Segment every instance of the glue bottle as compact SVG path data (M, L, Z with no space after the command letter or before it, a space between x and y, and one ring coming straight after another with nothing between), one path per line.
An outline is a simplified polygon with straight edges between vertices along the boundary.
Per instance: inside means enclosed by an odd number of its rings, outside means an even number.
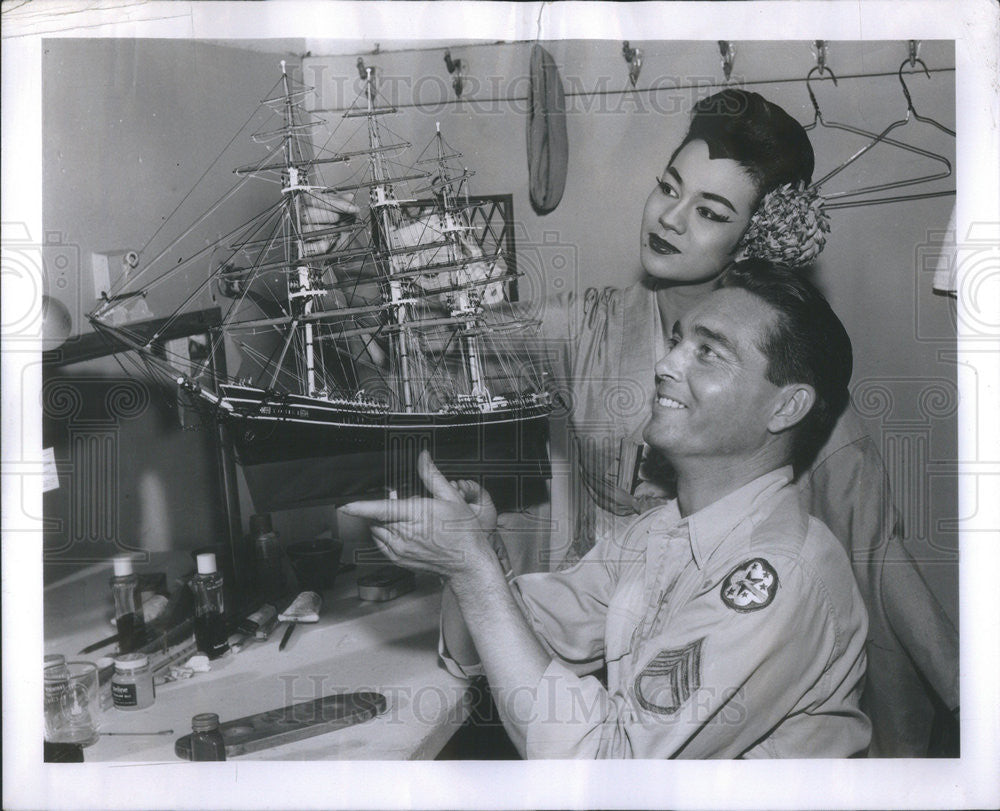
M229 650L228 635L224 618L223 577L217 570L215 553L202 553L197 556L197 574L192 577L190 585L195 596L195 610L194 625L197 648L211 659L217 659Z
M277 603L286 592L286 587L282 559L282 549L278 535L273 528L270 514L251 515L249 524L250 536L253 546L254 572L257 599L270 603Z
M132 652L140 645L144 635L144 620L141 595L138 576L133 572L133 564L130 556L120 555L113 558L114 575L110 582L115 604L115 614L118 639L118 652L122 654Z

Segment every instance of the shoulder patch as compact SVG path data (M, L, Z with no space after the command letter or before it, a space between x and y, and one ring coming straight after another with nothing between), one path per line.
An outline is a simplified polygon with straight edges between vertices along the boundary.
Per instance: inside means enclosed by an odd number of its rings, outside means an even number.
M635 679L634 692L639 704L647 711L667 715L674 714L700 687L702 637L681 648L662 650L653 657Z
M772 603L779 584L778 575L772 566L764 558L755 558L739 565L724 579L720 592L721 599L726 606L736 611L743 613L765 608Z

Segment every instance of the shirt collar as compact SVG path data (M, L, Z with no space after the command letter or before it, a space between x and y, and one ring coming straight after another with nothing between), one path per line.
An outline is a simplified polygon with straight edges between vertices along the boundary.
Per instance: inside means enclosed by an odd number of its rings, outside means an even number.
M687 523L692 554L695 562L699 569L703 568L705 562L740 523L750 516L755 507L791 481L793 477L792 466L786 466L765 474L689 516L685 519Z

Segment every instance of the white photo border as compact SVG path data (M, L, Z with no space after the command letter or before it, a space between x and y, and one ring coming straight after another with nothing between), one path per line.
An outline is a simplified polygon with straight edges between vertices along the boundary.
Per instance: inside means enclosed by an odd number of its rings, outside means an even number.
M1000 569L1000 499L987 497L1000 469L997 420L971 427L960 421L959 456L977 475L960 477L960 503L979 505L961 537L962 758L954 760L873 760L765 762L647 762L409 763L369 762L180 764L42 764L40 694L41 544L20 530L41 515L39 463L41 428L36 406L41 376L30 352L3 347L3 682L4 808L400 808L611 808L907 808L998 807L1000 661L996 574ZM692 3L421 3L285 1L246 4L234 2L35 2L26 10L17 0L3 3L3 221L25 223L32 234L41 234L41 51L44 37L286 38L312 36L319 12L337 17L333 39L532 40L542 38L761 40L953 39L956 43L956 108L958 119L958 234L966 233L970 221L1000 223L997 5L991 0L858 0ZM1000 389L1000 344L964 345L960 337L959 386L963 392L974 378L992 400ZM33 294L31 285L3 275L3 322L20 315L13 302ZM994 402L979 406L980 415L1000 413ZM995 292L1000 266L984 281ZM965 402L960 415L973 413Z

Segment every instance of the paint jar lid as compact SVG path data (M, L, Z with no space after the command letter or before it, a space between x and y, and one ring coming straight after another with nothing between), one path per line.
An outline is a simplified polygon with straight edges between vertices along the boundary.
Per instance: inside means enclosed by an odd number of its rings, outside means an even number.
M143 668L147 666L149 662L149 655L138 653L130 653L115 657L115 665L117 669L126 670L135 670Z
M44 655L44 665L43 670L45 681L53 680L62 681L67 677L69 672L66 663L65 655L59 654Z
M219 729L220 721L218 714L214 713L201 713L192 717L192 728L194 732L207 732Z
M126 555L121 555L113 557L114 575L118 577L128 576L133 574L133 563L131 558Z
M197 568L198 574L211 574L217 572L217 565L215 553L208 552L199 554L196 559L197 563Z

